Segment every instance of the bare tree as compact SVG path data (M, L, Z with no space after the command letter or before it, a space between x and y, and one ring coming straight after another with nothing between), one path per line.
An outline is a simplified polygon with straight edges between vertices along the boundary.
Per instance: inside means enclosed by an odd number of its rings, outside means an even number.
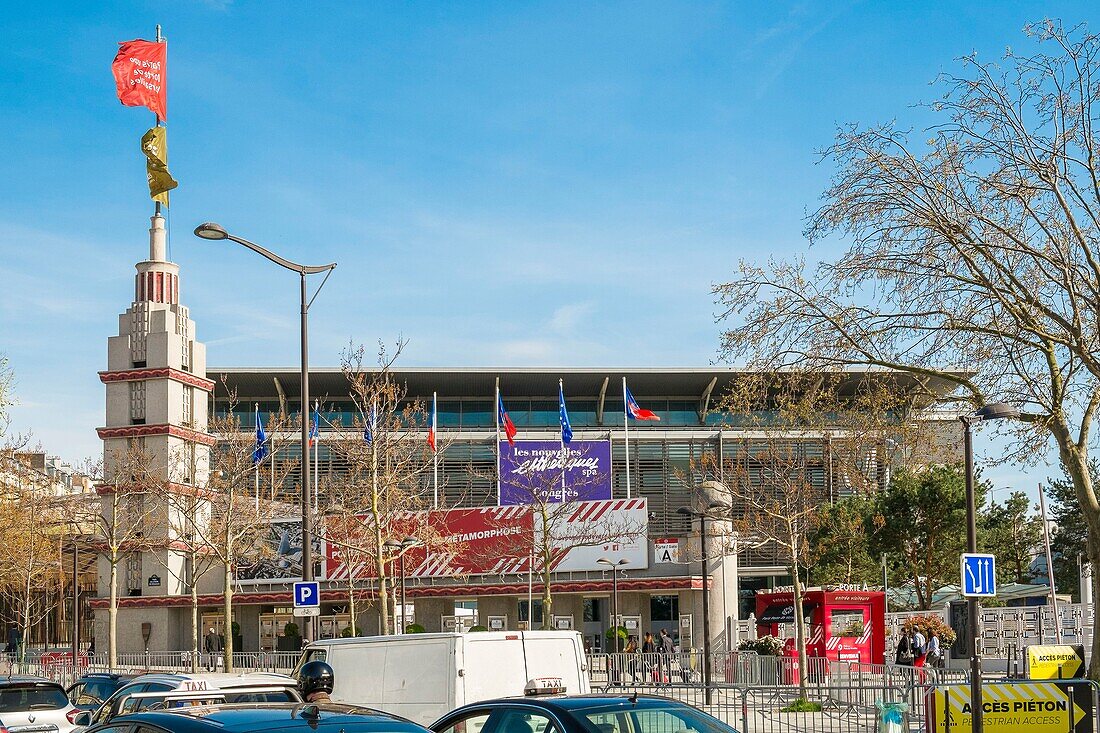
M335 430L330 444L346 463L346 472L330 488L335 510L326 520L322 532L329 544L337 549L348 568L347 587L352 621L355 625L358 601L356 578L376 577L382 634L393 633L391 620L392 564L396 557L386 544L401 541L412 535L420 545L435 548L438 538L425 523L410 529L390 520L395 514L420 511L432 507L425 480L431 468L429 448L421 432L427 421L424 403L408 399L406 385L394 377L393 368L405 344L399 340L391 350L380 344L374 366L367 366L363 347L349 348L342 360L342 369L348 381L349 393L360 416L349 430ZM445 449L441 442L437 442L436 450Z
M127 440L124 449L116 450L105 464L110 466L109 473L101 476L97 486L100 502L93 510L94 516L82 518L80 522L94 527L95 540L92 546L107 563L109 568L108 642L108 665L113 669L117 664L117 627L119 602L118 567L133 553L139 553L151 547L145 532L156 523L157 507L151 498L162 492L167 482L164 470L147 450L143 438Z
M2 458L2 468L8 485L0 502L0 534L3 538L4 552L0 554L0 592L9 621L18 628L24 642L19 649L21 662L25 662L26 648L32 629L47 618L55 605L49 588L59 586L63 582L58 563L58 544L63 532L62 513L46 479L14 453L5 453Z
M196 547L208 553L213 563L222 573L223 622L225 641L222 651L225 671L232 671L234 650L233 627L234 570L244 560L255 562L273 551L268 540L273 520L297 512L297 507L283 497L283 487L300 463L300 459L276 461L275 457L286 450L296 429L293 420L282 414L269 416L266 447L268 451L270 482L263 491L258 488L256 463L254 459L257 443L254 432L242 430L239 416L236 411L236 394L228 393L225 415L211 419L209 431L219 436L219 448L211 453L209 478L203 490L198 493L197 519L186 526Z
M1047 20L1024 31L1042 47L1028 56L1007 52L1002 65L963 58L961 75L942 77L943 97L927 108L940 121L919 140L892 125L845 127L825 154L838 168L821 207L809 218L808 235L814 241L839 232L852 242L841 257L808 268L804 262L743 263L735 280L715 287L723 318L739 318L723 336L721 355L767 367L796 364L805 367L868 366L899 370L927 380L945 380L957 386L956 402L972 409L997 400L1021 406L1018 451L1032 459L1052 441L1073 485L1088 528L1088 551L1094 579L1100 579L1100 504L1088 465L1100 395L1100 143L1095 128L1100 89L1100 36ZM1100 680L1100 616L1090 661L1090 677Z

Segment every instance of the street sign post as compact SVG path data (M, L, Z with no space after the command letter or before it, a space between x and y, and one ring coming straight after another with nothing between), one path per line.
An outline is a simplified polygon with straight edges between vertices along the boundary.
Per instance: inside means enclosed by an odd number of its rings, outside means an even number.
M314 581L301 581L294 583L293 592L294 609L292 614L296 617L315 617L320 615L319 583Z
M973 553L963 553L960 559L960 566L962 595L966 597L996 597L995 560L995 556L991 554Z

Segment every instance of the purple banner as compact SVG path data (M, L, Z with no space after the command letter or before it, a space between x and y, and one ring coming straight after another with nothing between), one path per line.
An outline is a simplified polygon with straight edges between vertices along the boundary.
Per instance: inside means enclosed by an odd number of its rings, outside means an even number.
M611 447L609 441L589 441L575 440L563 449L558 441L516 441L514 446L505 441L500 442L500 480L499 493L501 505L520 505L540 501L561 502L563 494L567 502L611 499ZM563 457L566 465L564 483L562 479Z

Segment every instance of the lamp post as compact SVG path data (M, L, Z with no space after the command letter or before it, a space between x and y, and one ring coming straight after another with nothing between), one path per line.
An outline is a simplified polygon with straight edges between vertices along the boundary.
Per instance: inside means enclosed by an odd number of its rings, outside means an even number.
M612 573L613 589L611 615L612 643L612 653L617 653L621 650L619 648L618 623L618 602L617 579L619 568L629 563L625 558L613 561L608 558L600 558L597 563L611 568Z
M256 244L228 233L224 228L214 222L207 222L197 226L193 233L198 237L209 241L230 240L248 248L281 266L300 275L300 336L301 358L300 370L301 388L301 434L300 438L301 460L301 493L300 497L302 546L302 581L311 581L313 577L311 496L310 491L309 430L308 414L309 410L308 340L308 309L335 267L336 263L318 266L310 266L298 264L281 257ZM325 277L312 299L307 299L307 289L306 276L326 272ZM306 638L314 639L312 617L306 617L304 621Z
M676 513L693 518L698 518L700 522L702 589L703 641L703 678L705 701L707 705L711 704L711 664L710 641L709 596L709 585L707 537L706 521L708 517L707 511L711 510L726 507L719 503L711 503L706 511L698 512L686 506L679 507Z
M405 538L401 543L402 547L401 554L399 560L400 592L401 612L401 624L400 631L404 632L406 625L406 579L404 565L404 556L405 552L419 544L419 539L410 536Z
M972 440L972 425L982 421L1019 417L1019 411L1013 406L1003 403L991 403L974 412L958 416L964 427L965 483L965 491L967 508L967 552L977 553L976 505L974 479L974 464ZM972 733L982 733L984 726L982 706L982 679L981 641L979 634L978 600L971 596L967 599L968 611L968 630L971 640L970 660L971 672L971 689Z

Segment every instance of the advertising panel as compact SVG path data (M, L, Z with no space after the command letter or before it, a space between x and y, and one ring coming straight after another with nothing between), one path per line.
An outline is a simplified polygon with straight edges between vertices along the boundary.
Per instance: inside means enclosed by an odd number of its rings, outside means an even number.
M526 574L531 568L530 551L532 537L541 537L541 523L527 505L396 513L387 529L387 537L414 534L416 529L427 527L435 540L430 547L413 547L403 556L407 576L426 578L478 575ZM556 571L602 570L597 560L610 554L629 560L631 569L648 568L648 515L646 498L569 503L555 509L559 514L552 516L553 536L563 551L557 554L551 568ZM364 565L348 567L337 543L326 543L324 551L326 577L330 580L373 577L373 568Z
M563 448L559 441L520 441L511 446L506 440L499 443L500 469L499 502L502 506L528 504L534 500L560 502L564 494L566 502L610 499L612 495L611 476L611 451L610 440L594 441L576 440ZM563 460L565 465L563 482Z
M287 519L270 522L267 536L256 551L249 553L239 560L236 567L236 581L243 584L257 583L286 582L302 579L302 539L300 519ZM322 551L322 541L315 535L313 539L313 557L316 565Z

